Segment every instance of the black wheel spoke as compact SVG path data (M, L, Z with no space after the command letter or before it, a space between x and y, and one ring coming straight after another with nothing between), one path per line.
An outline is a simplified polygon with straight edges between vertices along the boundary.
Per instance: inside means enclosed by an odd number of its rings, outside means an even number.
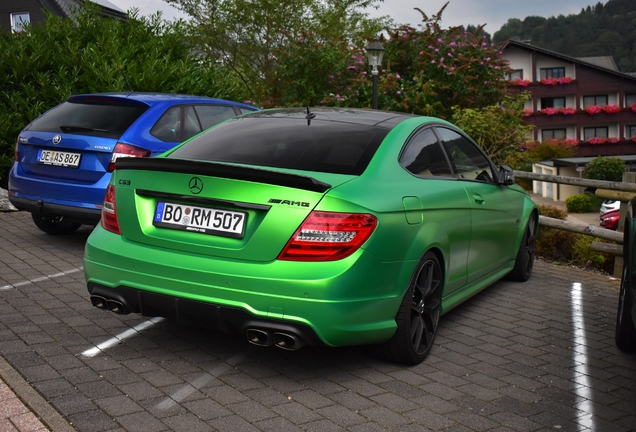
M433 260L429 260L422 265L413 290L413 296L411 304L411 340L414 351L418 354L428 351L433 341L436 331L437 324L439 320L439 314L441 302L440 298L441 294L438 290L441 285L441 272L437 263Z

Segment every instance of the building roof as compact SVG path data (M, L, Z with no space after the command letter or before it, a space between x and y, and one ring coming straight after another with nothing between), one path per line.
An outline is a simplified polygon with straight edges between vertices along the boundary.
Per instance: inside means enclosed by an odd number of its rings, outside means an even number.
M612 57L611 63L609 69L607 66L607 59L601 61L602 57L591 57L577 58L568 56L560 53L536 46L526 42L511 39L502 44L502 49L512 46L525 50L535 52L547 56L560 59L567 62L579 64L605 72L613 74L631 80L636 81L636 76L618 71Z
M562 158L558 158L548 161L542 161L537 163L545 166L564 167L584 167L594 159L597 157L582 157ZM622 159L630 169L636 164L636 155L617 155L612 157Z
M583 62L587 63L591 63L605 68L613 70L618 71L618 69L612 55L606 56L584 57L578 57L577 59Z

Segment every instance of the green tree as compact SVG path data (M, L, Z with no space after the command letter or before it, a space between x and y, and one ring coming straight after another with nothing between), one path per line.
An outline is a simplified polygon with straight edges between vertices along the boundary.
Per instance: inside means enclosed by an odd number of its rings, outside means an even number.
M594 159L587 164L583 173L586 178L600 180L619 182L622 181L622 176L626 168L625 162L621 159L612 157L605 157L601 156Z
M509 159L513 159L526 142L528 135L534 127L524 122L522 117L524 104L530 97L528 93L522 93L515 96L505 96L500 104L488 106L481 108L465 108L455 107L452 121L471 136L496 164L509 164Z
M299 77L293 73L311 69L313 62L325 60L327 64L334 51L327 49L323 59L306 59L305 66L298 63L291 65L292 70L286 70L286 62L280 60L281 53L288 49L298 52L303 50L296 43L308 37L318 44L315 49L326 47L330 42L344 38L344 43L353 46L359 45L365 36L369 36L379 32L388 18L372 19L361 10L373 6L381 0L165 0L191 17L192 31L196 36L193 41L207 57L223 63L242 83L254 100L267 101L266 105L277 105L284 97L290 77ZM304 51L311 56L315 54Z
M186 93L233 99L241 98L236 83L213 62L206 62L194 55L191 47L184 43L187 37L186 27L183 22L167 23L158 15L149 18L137 16L134 11L127 22L101 17L94 7L89 6L72 19L63 20L49 13L43 25L34 26L21 33L0 32L0 51L2 55L0 67L0 177L6 183L6 175L13 160L14 146L21 129L40 114L61 102L72 94L134 90L139 91Z

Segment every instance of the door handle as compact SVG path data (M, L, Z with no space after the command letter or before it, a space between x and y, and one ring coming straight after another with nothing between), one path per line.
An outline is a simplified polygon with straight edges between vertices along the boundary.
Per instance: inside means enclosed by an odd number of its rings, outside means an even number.
M478 204L484 204L485 201L483 197L479 194L475 192L472 193L474 201Z

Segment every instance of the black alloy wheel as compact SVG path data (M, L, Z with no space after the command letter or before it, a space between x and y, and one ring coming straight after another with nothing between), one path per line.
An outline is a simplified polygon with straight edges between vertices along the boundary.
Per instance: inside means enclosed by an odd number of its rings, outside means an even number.
M520 246L515 260L515 264L512 271L507 275L507 279L519 282L526 282L530 278L532 271L535 257L537 234L537 228L538 226L536 213L532 212L528 220Z
M381 347L383 354L390 360L407 364L419 364L424 360L432 348L437 331L441 313L441 303L443 283L443 274L438 259L434 253L429 252L421 259L414 276L408 288L396 317L397 329L393 337Z

